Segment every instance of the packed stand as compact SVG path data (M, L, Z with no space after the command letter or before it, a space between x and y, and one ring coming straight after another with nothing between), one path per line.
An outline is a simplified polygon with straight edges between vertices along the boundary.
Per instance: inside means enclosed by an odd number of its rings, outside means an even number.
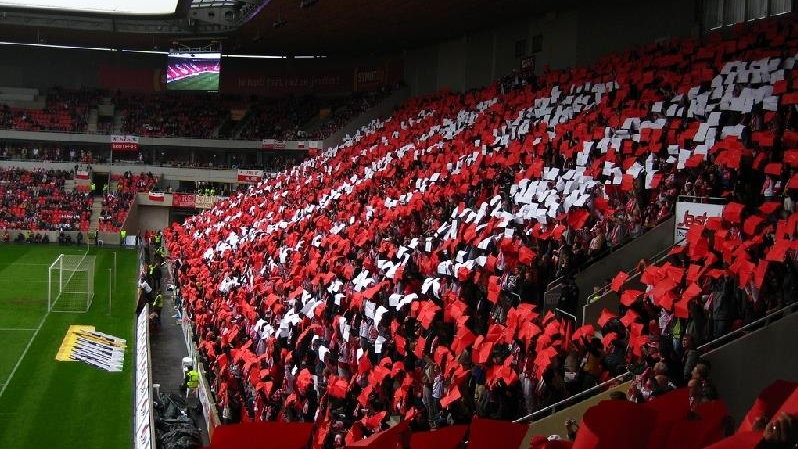
M236 97L226 97L216 94L168 94L148 95L119 94L113 100L123 118L122 133L150 137L174 137L213 138L216 130L229 115L231 107L243 101Z
M293 140L306 137L302 132L301 127L319 113L319 99L309 96L291 97L284 99L260 100L254 99L247 114L249 118L239 132L239 139L244 140L255 140L265 138L281 140Z
M380 101L386 97L390 92L386 89L364 93L356 93L351 96L334 103L330 106L332 112L317 130L310 135L313 140L323 140L332 135L348 123L354 118L373 107Z
M385 427L388 416L417 412L416 430L469 421L474 416L514 420L595 384L633 365L656 382L692 383L697 403L712 393L701 368L687 380L673 363L691 348L658 346L673 329L705 328L690 324L692 301L679 295L682 288L695 292L690 283L717 277L733 287L736 280L764 302L765 278L794 285L796 216L790 201L781 206L780 191L795 196L797 155L786 150L798 128L795 61L798 33L793 22L766 22L729 41L715 34L704 44L691 40L655 44L606 57L589 68L550 72L503 94L497 85L461 95L439 94L410 100L389 119L372 122L349 140L165 232L170 254L182 262L177 276L219 408L229 422L256 420L319 421L315 440L319 448L341 437L351 442ZM707 223L716 235L693 236L669 268L651 268L651 289L634 297L640 309L617 318L605 313L599 325L572 329L569 322L541 309L542 293L550 276L569 273L625 234L636 235L670 215L679 193L728 194L734 215ZM760 218L750 232L734 230L748 215ZM739 161L744 159L769 174L764 176ZM770 223L783 206L786 219ZM718 332L729 331L734 323L725 321ZM771 200L757 213L763 197ZM738 278L758 270L762 275Z
M157 177L150 173L133 174L130 172L126 172L122 175L113 174L110 182L116 182L116 189L104 195L102 203L101 217L99 223L99 230L114 232L119 230L123 226L131 207L137 193L142 192L149 192L154 188L158 181Z
M73 178L73 174L65 171L39 170L30 171L14 168L0 168L0 228L37 231L84 231L88 230L92 201L87 192L69 191L64 190L65 181Z
M53 131L78 133L87 131L87 120L89 109L97 104L100 98L99 91L83 90L68 90L55 88L46 93L46 100L45 107L41 109L12 108L7 105L0 105L0 128L27 131Z

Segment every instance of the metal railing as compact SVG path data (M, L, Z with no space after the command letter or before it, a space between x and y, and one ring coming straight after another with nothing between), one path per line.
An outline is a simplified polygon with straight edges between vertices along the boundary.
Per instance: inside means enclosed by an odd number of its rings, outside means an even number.
M635 376L629 370L622 374L581 392L513 421L517 423L538 420L555 413L565 407L571 406L621 383L631 380ZM768 314L740 328L723 335L698 347L697 351L703 355L708 353L722 345L734 341L743 336L747 335L752 331L766 326L772 322L790 314L798 311L798 301Z
M619 250L628 244L646 235L650 231L656 229L658 226L672 217L674 213L672 213L656 224L657 225L647 230L638 236L636 237L628 237L619 245L614 247L608 248L603 251L596 257L590 259L587 264L579 268L577 274L587 269L607 256ZM546 292L562 286L562 284L565 279L566 275L562 275L547 283Z
M667 258L671 250L676 246L680 245L685 240L683 239L674 243L674 245L662 250L647 260L648 264L647 266L655 265L661 262ZM599 302L606 296L611 293L611 282L601 287L598 292L600 295L598 299L592 302ZM635 268L628 273L629 278L623 283L625 283L638 277L643 274L638 264ZM583 308L587 306L592 303L587 303ZM583 311L583 317L585 316Z

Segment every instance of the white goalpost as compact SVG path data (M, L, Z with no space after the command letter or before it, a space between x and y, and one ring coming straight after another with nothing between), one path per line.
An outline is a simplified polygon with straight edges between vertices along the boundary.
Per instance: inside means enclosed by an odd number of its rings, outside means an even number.
M53 312L69 312L84 313L88 311L91 305L94 294L95 257L87 255L67 255L61 254L50 266L48 272L48 311Z

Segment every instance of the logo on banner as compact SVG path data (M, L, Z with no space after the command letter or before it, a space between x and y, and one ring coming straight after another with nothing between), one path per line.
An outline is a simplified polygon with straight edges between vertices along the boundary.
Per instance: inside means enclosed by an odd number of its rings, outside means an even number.
M702 203L679 201L676 205L674 236L674 242L684 245L687 232L690 226L695 223L701 224L705 224L708 219L714 217L721 217L725 206L723 205Z
M240 183L255 183L260 182L263 178L264 170L238 170L237 177L237 181Z
M130 135L110 135L111 142L111 146L112 150L123 151L135 151L139 150L140 146L139 137Z
M172 196L173 200L172 203L173 207L186 208L195 208L195 194L188 194L174 193Z
M57 361L79 361L107 371L116 372L122 371L126 346L126 341L115 336L96 331L93 326L77 325L71 325L67 332L56 356Z
M207 209L211 208L218 198L217 196L205 195L196 195L195 200L195 207L201 209Z

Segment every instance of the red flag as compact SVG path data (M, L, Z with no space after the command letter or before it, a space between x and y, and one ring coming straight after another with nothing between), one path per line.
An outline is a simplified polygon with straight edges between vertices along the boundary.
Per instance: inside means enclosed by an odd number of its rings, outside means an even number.
M458 385L454 385L450 387L450 390L447 395L440 399L440 404L442 408L447 408L455 401L460 399L461 397Z
M793 175L789 181L786 186L789 189L798 189L798 173L797 173Z
M768 252L766 258L767 261L776 262L784 262L786 255L790 248L791 242L783 239L778 239L780 240L776 240L771 248Z
M297 388L300 392L304 392L312 385L313 381L311 373L306 369L301 370L299 374L296 379L296 384Z
M733 224L740 224L741 220L742 213L744 209L744 205L739 203L731 202L726 205L722 214L723 218Z
M469 434L469 449L519 448L528 428L528 424L513 423L508 421L503 421L493 420L476 417L471 422Z
M756 215L750 215L745 221L743 227L744 232L749 235L752 236L756 234L758 226L763 222L762 218Z
M628 289L623 292L620 299L621 304L625 305L625 306L629 307L635 302L638 297L644 293L644 292L637 290L632 289Z
M331 396L342 399L346 397L347 392L348 388L348 383L345 379L339 378L336 376L330 376L330 378L328 381L328 387L327 392Z
M613 279L611 283L611 287L612 291L618 293L623 285L629 277L629 275L623 271L619 271Z
M518 262L522 264L531 264L534 260L536 256L535 252L525 246L521 245L519 249Z
M608 321L612 319L617 317L617 315L609 311L608 309L604 308L602 311L600 316L597 322L598 323L600 327L604 327Z
M501 291L500 280L498 276L490 276L488 280L488 290L487 299L496 305Z
M358 362L358 374L366 374L372 370L373 366L368 356L368 350L365 350L362 355Z
M782 170L782 164L780 163L769 163L765 166L764 171L764 173L774 176L778 177L781 176Z

